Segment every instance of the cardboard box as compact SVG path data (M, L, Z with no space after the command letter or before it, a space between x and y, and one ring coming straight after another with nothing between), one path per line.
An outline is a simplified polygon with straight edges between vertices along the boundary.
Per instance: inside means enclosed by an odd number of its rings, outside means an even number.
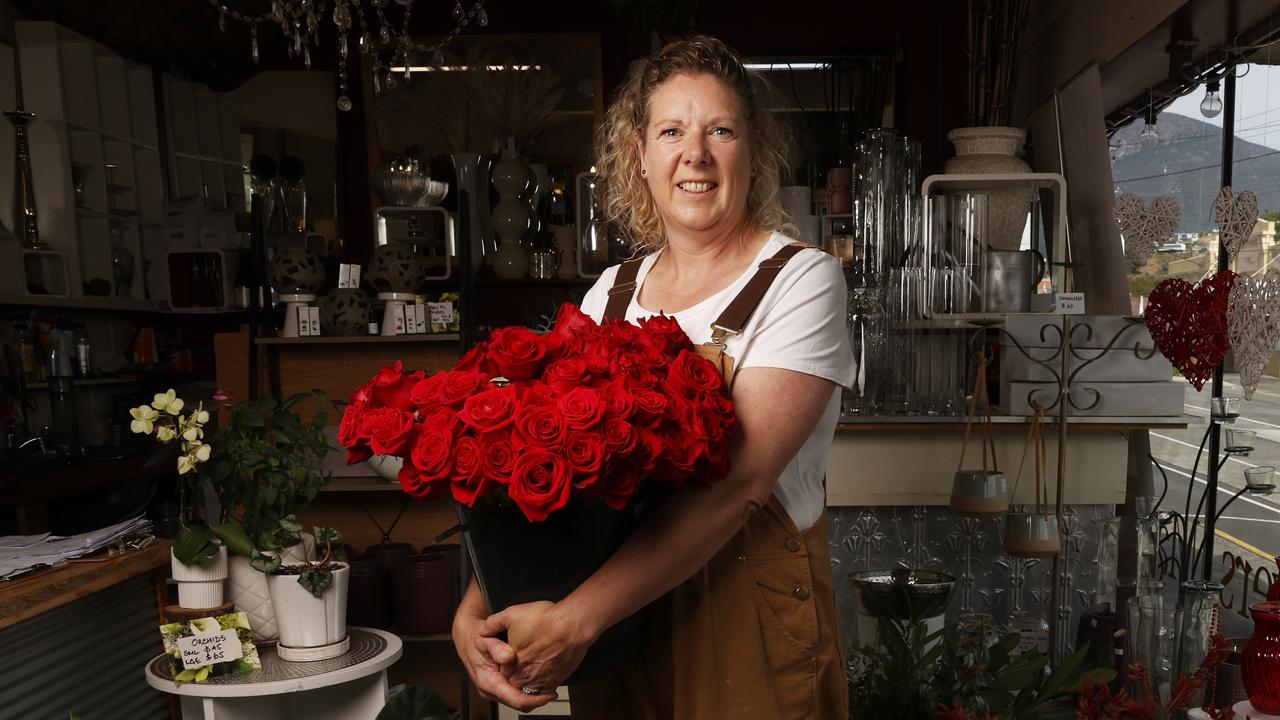
M424 304L419 303L414 305L415 311L415 333L419 334L423 334L427 333L427 311Z
M309 306L307 310L309 314L311 335L314 336L320 336L321 334L320 317L319 306Z
M1103 349L1119 332L1124 332L1113 347L1132 349L1135 345L1146 350L1155 346L1144 322L1123 316L1104 316L1084 315L1071 317L1073 328L1071 342L1074 348ZM1023 347L1058 347L1061 337L1062 315L1026 313L1005 315L1003 329ZM1008 338L1001 337L1001 342L1008 342Z
M398 303L392 306L393 310L394 332L393 334L398 335L406 334L406 314L407 306Z

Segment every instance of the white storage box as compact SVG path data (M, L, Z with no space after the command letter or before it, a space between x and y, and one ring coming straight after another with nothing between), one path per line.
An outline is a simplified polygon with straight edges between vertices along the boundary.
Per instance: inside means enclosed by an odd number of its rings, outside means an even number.
M1079 368L1072 382L1154 382L1171 380L1173 373L1171 363L1162 355L1147 348L1138 351L1144 356L1151 352L1150 358L1143 359L1135 353L1131 344L1115 347L1104 353L1102 349L1078 348L1070 355L1069 376ZM1054 373L1060 373L1062 358L1058 347L1023 347L1025 353L1007 343L1001 347L1000 374L1002 382L1030 381L1035 382L1057 382ZM1035 360L1043 362L1052 368L1052 372Z
M1132 320L1123 316L1084 316L1072 316L1072 345L1077 348L1103 349L1123 328L1124 332L1113 349L1132 349L1135 343L1144 350L1154 347L1154 343L1144 322ZM1063 316L1030 313L1026 314L1011 314L1004 316L1003 329L1025 348L1034 347L1058 346ZM1008 342L1008 338L1002 337L1000 342ZM1078 327L1086 324L1088 328Z
M1159 382L1123 382L1117 383L1077 381L1070 387L1070 397L1074 404L1067 407L1068 416L1121 417L1175 417L1183 415L1185 384L1169 381ZM1004 414L1018 416L1034 415L1030 400L1034 400L1046 408L1056 400L1059 389L1057 383L1013 382L1001 382L1000 406ZM1095 395L1093 391L1098 393L1096 405L1086 410L1082 410L1095 402ZM1055 408L1049 414L1056 417L1059 409Z

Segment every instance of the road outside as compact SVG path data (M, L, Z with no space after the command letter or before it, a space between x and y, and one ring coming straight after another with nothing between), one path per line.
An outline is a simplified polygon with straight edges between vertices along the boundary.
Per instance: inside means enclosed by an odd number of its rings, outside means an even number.
M1241 612L1246 603L1259 600L1277 569L1274 558L1280 554L1280 493L1264 498L1245 494L1228 506L1218 522L1214 548L1214 577L1228 585L1223 594L1223 629L1229 636L1247 634L1251 626ZM1251 401L1242 403L1241 415L1230 428L1256 431L1255 450L1246 457L1230 457L1219 474L1218 509L1245 485L1244 470L1261 466L1280 467L1280 379L1263 378ZM1209 413L1210 383L1198 392L1187 382L1185 413L1193 419L1185 430L1153 430L1150 434L1152 454L1164 469L1169 481L1167 496L1161 505L1162 510L1184 511L1197 451L1206 431ZM1198 466L1191 501L1193 514L1204 489L1207 475L1208 443ZM1244 397L1237 374L1225 376L1223 395ZM1158 494L1164 484L1159 471L1152 468Z

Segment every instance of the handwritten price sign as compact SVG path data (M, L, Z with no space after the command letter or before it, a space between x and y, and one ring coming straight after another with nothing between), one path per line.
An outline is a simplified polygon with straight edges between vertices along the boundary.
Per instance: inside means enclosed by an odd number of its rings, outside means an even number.
M235 630L223 630L222 632L178 638L177 645L180 652L184 669L195 669L217 663L232 661L243 657L243 649Z

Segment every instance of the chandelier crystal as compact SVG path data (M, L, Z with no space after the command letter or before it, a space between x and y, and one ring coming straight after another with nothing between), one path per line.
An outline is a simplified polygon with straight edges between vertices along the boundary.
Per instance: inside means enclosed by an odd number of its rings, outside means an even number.
M323 20L333 23L338 37L338 96L336 104L340 111L349 111L353 104L347 93L348 36L354 23L359 26L358 49L363 54L373 53L374 92L395 87L389 68L396 65L410 67L411 55L428 53L433 64L444 64L443 49L473 21L482 28L489 23L483 0L476 0L468 12L463 6L463 0L455 0L452 9L453 29L434 44L413 42L409 33L409 24L415 0L394 0L404 8L401 27L395 28L383 12L388 0L272 0L270 12L255 15L245 14L231 7L229 0L208 0L218 13L218 28L226 33L229 19L247 24L250 32L250 55L253 62L258 64L260 56L258 43L259 27L277 26L284 39L288 57L301 59L306 68L311 68L311 47L319 47L319 31ZM378 50L389 47L392 51L390 61L383 65ZM373 16L378 40L376 48L366 12ZM410 81L410 74L406 71L403 80ZM379 82L379 70L386 73Z

